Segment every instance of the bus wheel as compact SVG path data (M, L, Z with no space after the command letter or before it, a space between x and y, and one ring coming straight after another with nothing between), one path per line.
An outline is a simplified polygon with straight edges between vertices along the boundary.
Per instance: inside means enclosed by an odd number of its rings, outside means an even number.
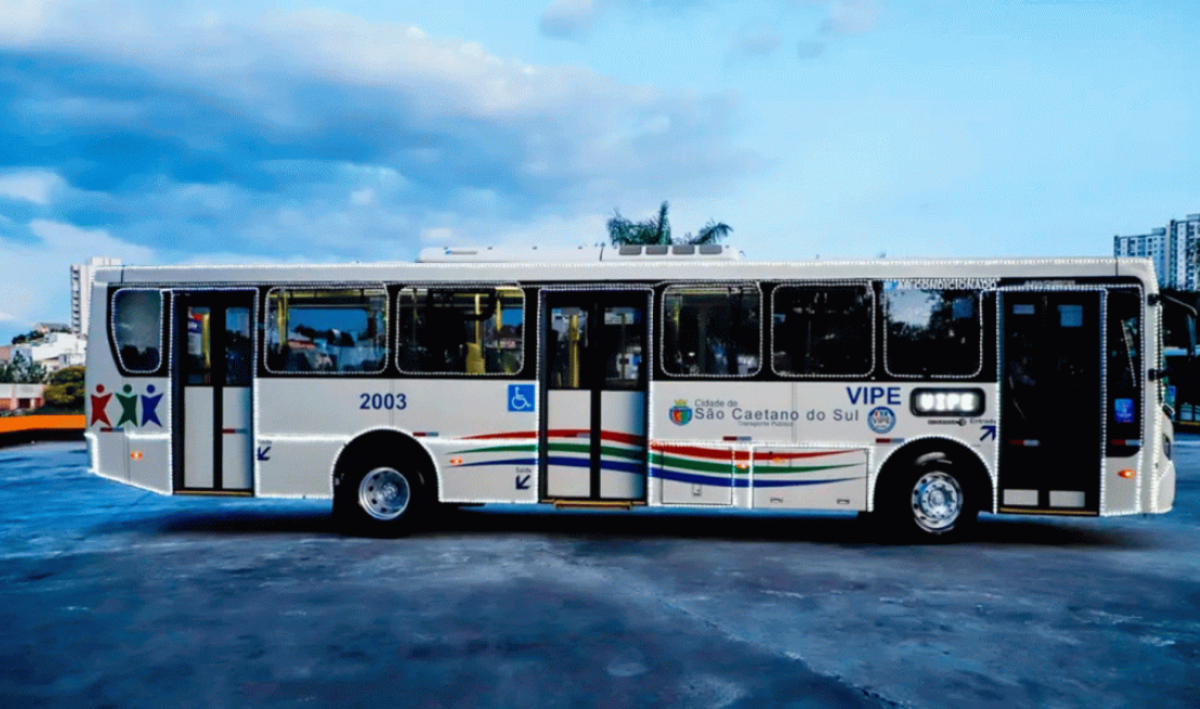
M887 502L892 523L907 537L927 541L949 542L963 538L977 518L978 503L971 488L960 471L947 456L932 453L918 459L890 492Z
M375 536L399 536L407 534L414 528L421 509L421 480L418 474L405 471L389 465L366 466L342 479L335 492L335 515L347 531Z

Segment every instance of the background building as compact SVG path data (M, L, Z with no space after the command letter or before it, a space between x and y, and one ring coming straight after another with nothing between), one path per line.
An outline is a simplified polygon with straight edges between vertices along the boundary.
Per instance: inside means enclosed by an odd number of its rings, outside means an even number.
M18 344L12 346L12 356L19 354L28 362L33 362L41 365L50 373L68 366L84 366L86 357L86 338L71 332L49 332L40 339Z
M1171 220L1166 227L1153 229L1149 234L1126 236L1114 236L1114 255L1143 257L1151 259L1154 263L1160 287L1191 291L1200 290L1200 281L1196 262L1200 243L1200 214L1189 214L1185 220Z
M120 259L105 257L92 257L84 264L74 264L70 267L71 281L72 305L71 328L86 339L88 329L91 288L94 272L97 267L120 265Z

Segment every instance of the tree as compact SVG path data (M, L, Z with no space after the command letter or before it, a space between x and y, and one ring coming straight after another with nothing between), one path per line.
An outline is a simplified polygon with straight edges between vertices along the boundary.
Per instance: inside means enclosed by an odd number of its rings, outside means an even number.
M46 403L57 408L71 410L82 410L84 406L85 382L85 368L80 366L63 368L52 375L44 393Z
M615 210L614 215L607 223L610 241L614 245L714 244L719 242L731 232L732 228L725 224L711 220L698 232L694 235L690 232L679 238L672 237L668 216L668 202L664 200L657 215L643 222L633 222L621 215L619 210Z
M12 361L5 363L0 363L0 383L42 383L46 380L47 372L44 366L34 361L27 361L22 353L18 352L13 355Z

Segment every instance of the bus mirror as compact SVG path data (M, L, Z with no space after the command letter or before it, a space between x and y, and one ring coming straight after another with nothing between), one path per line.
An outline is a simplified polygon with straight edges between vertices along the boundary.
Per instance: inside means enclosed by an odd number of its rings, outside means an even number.
M1194 360L1197 355L1196 321L1198 314L1196 307L1170 295L1160 293L1159 297L1164 301L1182 309L1186 319L1186 325L1188 336L1188 345L1187 354L1189 361Z

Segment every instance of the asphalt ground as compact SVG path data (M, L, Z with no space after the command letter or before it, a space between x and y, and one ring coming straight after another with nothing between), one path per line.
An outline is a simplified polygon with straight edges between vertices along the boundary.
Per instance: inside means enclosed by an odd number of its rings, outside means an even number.
M943 547L881 543L852 517L634 513L522 513L486 508L453 514L413 537L396 540L348 538L334 531L326 502L163 497L90 476L82 443L51 443L0 449L0 707L659 707L1198 707L1200 695L1200 438L1184 436L1176 447L1180 476L1176 510L1165 516L1091 519L982 516L975 540Z

